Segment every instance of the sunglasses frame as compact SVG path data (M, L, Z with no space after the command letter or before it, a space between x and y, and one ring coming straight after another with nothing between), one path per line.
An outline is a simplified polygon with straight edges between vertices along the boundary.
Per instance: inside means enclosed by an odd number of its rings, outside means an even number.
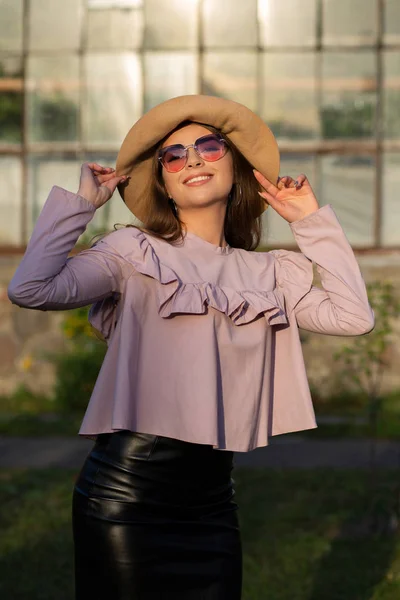
M213 133L211 133L202 136L196 139L194 143L186 146L182 144L174 144L160 149L158 153L158 160L163 167L169 172L176 173L180 171L186 166L188 159L188 149L192 147L195 151L199 157L207 162L215 162L219 160L224 157L229 149L229 147L225 139ZM209 138L210 136L219 142L222 142L224 149L225 149L221 157L213 161L210 161L202 157L197 148L199 144L199 142L205 138ZM167 166L163 163L163 159L166 152L175 147L185 150L185 161L182 167L176 171L168 171Z

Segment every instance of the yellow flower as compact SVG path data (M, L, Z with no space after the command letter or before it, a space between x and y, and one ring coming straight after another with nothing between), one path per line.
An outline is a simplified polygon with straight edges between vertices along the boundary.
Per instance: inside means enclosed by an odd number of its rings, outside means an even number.
M31 355L26 355L22 360L21 365L23 370L26 371L30 370L33 364L33 360Z

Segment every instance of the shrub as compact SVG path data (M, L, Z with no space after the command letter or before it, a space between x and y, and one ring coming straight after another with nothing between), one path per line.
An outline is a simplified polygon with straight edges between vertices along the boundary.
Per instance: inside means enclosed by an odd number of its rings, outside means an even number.
M68 312L62 324L62 328L69 341L69 349L65 352L53 356L51 360L55 364L56 374L56 383L54 391L55 401L59 409L68 412L81 412L85 410L92 392L107 349L106 344L98 339L87 319L88 315L88 307L83 307Z
M91 346L84 345L80 347L76 343L73 349L66 353L60 354L53 359L56 367L56 383L54 391L56 403L60 409L69 412L83 411L87 405L104 358L105 352L104 344L97 342Z

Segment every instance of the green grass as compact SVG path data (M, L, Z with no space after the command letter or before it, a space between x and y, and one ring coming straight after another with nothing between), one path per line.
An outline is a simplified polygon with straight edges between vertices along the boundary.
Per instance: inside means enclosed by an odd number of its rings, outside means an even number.
M37 437L49 435L66 436L75 436L79 429L84 414L46 413L38 413L22 412L18 414L0 413L0 435L9 436L28 436ZM333 424L320 423L317 429L307 430L298 434L313 439L370 438L370 431L368 425L349 421L345 423ZM389 414L383 414L378 427L378 439L395 440L400 440L400 420L397 415Z
M254 470L240 473L237 480L244 551L244 600L393 600L400 597L400 536L364 536L357 539L353 531L371 506L368 499L365 473L327 470L292 472ZM380 473L377 511L382 514L389 510L396 496L397 473Z
M0 397L0 435L17 436L35 436L56 435L75 436L79 429L83 416L83 412L61 410L56 400L49 396L34 394L22 386L11 395Z
M370 503L366 483L366 474L362 472L323 470L295 472L237 468L233 471L242 533L244 561L244 581L243 600L397 600L400 596L400 535L353 536L354 524L360 521ZM73 553L70 518L71 494L76 471L46 470L25 471L4 470L0 477L0 597L9 600L73 600ZM376 497L381 515L395 503L400 477L396 471L379 472L379 493Z
M312 439L322 439L359 438L359 439L371 437L371 431L368 423L359 423L349 420L349 422L334 424L330 424L320 423L316 429L301 432L301 434ZM392 413L387 412L382 414L378 422L377 433L377 439L400 441L400 420L399 416Z
M13 436L29 436L37 437L49 435L50 436L73 436L77 435L83 415L69 415L53 413L33 414L25 413L13 415L0 415L0 435Z

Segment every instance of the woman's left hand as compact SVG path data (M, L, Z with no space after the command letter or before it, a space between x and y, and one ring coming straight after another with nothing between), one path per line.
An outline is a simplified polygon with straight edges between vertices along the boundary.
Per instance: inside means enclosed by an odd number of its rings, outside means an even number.
M291 176L280 177L276 186L258 171L254 169L254 175L266 192L259 192L260 196L282 217L289 223L300 220L319 209L318 202L308 181L306 175L300 174L295 181Z

